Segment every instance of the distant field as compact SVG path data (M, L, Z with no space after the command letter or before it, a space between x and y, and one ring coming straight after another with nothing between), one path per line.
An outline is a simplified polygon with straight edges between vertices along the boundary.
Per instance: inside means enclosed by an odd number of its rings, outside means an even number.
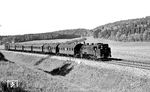
M121 42L111 42L113 43L109 43L109 44L111 48L112 53L112 57L117 58L129 60L135 61L146 62L150 63L150 42L123 42L125 43Z
M60 39L48 40L38 40L34 41L22 42L19 44L37 44L50 43L54 43L61 42L59 43L69 41L77 39L81 39L79 38L75 38L73 39Z

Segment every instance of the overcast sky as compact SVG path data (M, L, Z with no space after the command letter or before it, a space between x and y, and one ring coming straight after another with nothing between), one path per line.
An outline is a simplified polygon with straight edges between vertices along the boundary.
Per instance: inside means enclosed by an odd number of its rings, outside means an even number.
M148 0L0 0L0 35L9 35L20 34L35 33L39 33L48 32L66 29L84 28L88 29L92 29L96 27L104 24L121 20L123 20L135 18L139 18L147 16L150 16L150 1Z

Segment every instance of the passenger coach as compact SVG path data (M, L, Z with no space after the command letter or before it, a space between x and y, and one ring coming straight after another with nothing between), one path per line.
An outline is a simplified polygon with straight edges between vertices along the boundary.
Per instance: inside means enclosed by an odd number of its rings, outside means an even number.
M111 57L111 50L109 46L107 45L109 44L98 43L94 43L88 44L90 43L83 43L85 44L74 42L76 43L57 43L35 44L11 44L13 43L9 44L5 44L5 49L8 50L18 51L31 52L45 53L58 55L69 56L81 58L94 59L103 58L107 58Z

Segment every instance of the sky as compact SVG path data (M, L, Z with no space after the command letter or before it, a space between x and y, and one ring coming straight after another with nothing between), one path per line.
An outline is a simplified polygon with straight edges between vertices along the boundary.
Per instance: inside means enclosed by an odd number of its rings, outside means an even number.
M33 33L40 33L56 31L66 29L74 29L78 28L93 29L101 25L114 22L116 21L129 19L140 18L147 16L150 16L150 1L148 0L0 0L0 35L15 35Z

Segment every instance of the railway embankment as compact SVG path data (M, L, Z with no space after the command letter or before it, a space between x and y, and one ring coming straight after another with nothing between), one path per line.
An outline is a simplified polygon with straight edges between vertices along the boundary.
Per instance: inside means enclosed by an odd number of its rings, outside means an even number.
M25 66L33 69L38 70L44 74L44 73L48 75L53 77L54 78L61 80L60 83L64 82L70 83L74 85L76 85L80 87L85 90L79 91L88 92L150 92L150 70L147 70L135 68L124 66L115 65L106 63L104 63L108 61L102 62L98 62L96 61L94 62L90 60L77 59L71 58L61 57L38 54L22 53L14 52L0 51L4 54L5 58L9 60L18 64L21 64ZM57 86L63 86L58 83L56 83ZM77 88L75 92L79 92L78 87ZM58 92L63 92L60 90L58 90ZM26 84L26 85L31 86L31 85ZM70 89L69 92L71 91Z

